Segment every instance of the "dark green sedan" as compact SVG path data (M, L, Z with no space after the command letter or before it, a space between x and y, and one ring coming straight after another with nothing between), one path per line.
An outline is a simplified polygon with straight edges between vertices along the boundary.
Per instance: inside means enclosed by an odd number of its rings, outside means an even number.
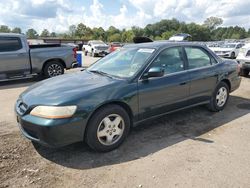
M204 46L186 42L182 43L170 42L152 42L126 46L98 61L93 65L82 72L60 76L40 82L32 86L22 93L18 99L15 108L18 124L23 135L31 140L47 146L58 147L81 141L85 141L93 149L99 151L109 151L118 147L128 135L130 128L150 119L183 109L206 104L210 110L215 111L223 110L229 98L229 93L235 90L239 87L241 80L239 76L239 67L237 63L231 60L225 60L218 57Z

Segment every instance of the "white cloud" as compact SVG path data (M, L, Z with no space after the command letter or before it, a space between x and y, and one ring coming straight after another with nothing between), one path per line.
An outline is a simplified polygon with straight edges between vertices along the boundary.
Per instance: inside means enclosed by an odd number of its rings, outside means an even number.
M77 0L18 0L6 1L0 0L0 24L8 25L12 27L17 26L24 29L33 28L40 32L45 28L49 29L50 31L63 32L67 31L70 25L82 22L88 26L93 27L103 27L106 29L112 25L119 28L128 28L135 25L142 27L149 23L153 23L162 19L167 19L176 18L182 21L202 23L207 17L213 16L217 16L224 19L224 26L233 25L243 26L249 29L250 25L250 13L248 9L250 6L250 1L226 0L166 0L125 0L121 1L120 7L117 7L118 12L115 16L112 12L107 12L106 7L102 4L100 0L93 0L90 6L86 7L84 1L80 2ZM110 6L112 6L113 1L110 1ZM135 7L131 10L129 7Z

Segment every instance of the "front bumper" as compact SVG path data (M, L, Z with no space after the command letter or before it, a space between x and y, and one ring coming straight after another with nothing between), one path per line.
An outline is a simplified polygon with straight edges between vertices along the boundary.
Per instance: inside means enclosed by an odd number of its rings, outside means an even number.
M100 55L105 55L109 54L109 51L107 50L103 50L95 49L94 52L95 54Z
M76 142L83 141L84 131L86 126L84 119L80 117L71 118L67 119L47 119L33 116L28 114L28 115L21 116L21 115L17 113L17 121L20 129L23 135L30 140L41 144L45 146L52 147L60 147L71 144Z
M218 56L226 58L227 57L231 57L231 53L216 53L217 56L218 54Z

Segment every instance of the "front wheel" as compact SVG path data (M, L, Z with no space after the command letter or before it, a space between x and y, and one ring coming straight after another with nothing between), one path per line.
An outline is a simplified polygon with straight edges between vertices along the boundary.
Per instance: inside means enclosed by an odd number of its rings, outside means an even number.
M224 82L221 82L216 88L211 98L210 102L208 106L209 110L214 111L212 112L217 112L223 110L227 103L229 96L229 89L228 85Z
M50 61L52 62L48 62L45 66L43 72L45 77L48 78L54 77L57 76L64 74L64 65L63 67L62 63L55 61Z
M235 59L236 57L236 56L235 52L232 52L231 55L231 59Z
M117 105L107 105L96 112L89 121L86 133L86 141L89 146L93 149L99 152L105 152L110 151L120 146L127 136L129 132L130 126L130 119L126 111L121 107Z

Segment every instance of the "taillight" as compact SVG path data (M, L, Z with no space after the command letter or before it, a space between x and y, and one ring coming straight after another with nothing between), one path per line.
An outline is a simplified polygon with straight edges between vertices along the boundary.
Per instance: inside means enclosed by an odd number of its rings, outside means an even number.
M239 76L241 72L241 64L239 62L237 66L237 72Z
M74 55L73 53L74 58L77 58L77 54L78 48L76 47L77 48L73 48L73 49Z

